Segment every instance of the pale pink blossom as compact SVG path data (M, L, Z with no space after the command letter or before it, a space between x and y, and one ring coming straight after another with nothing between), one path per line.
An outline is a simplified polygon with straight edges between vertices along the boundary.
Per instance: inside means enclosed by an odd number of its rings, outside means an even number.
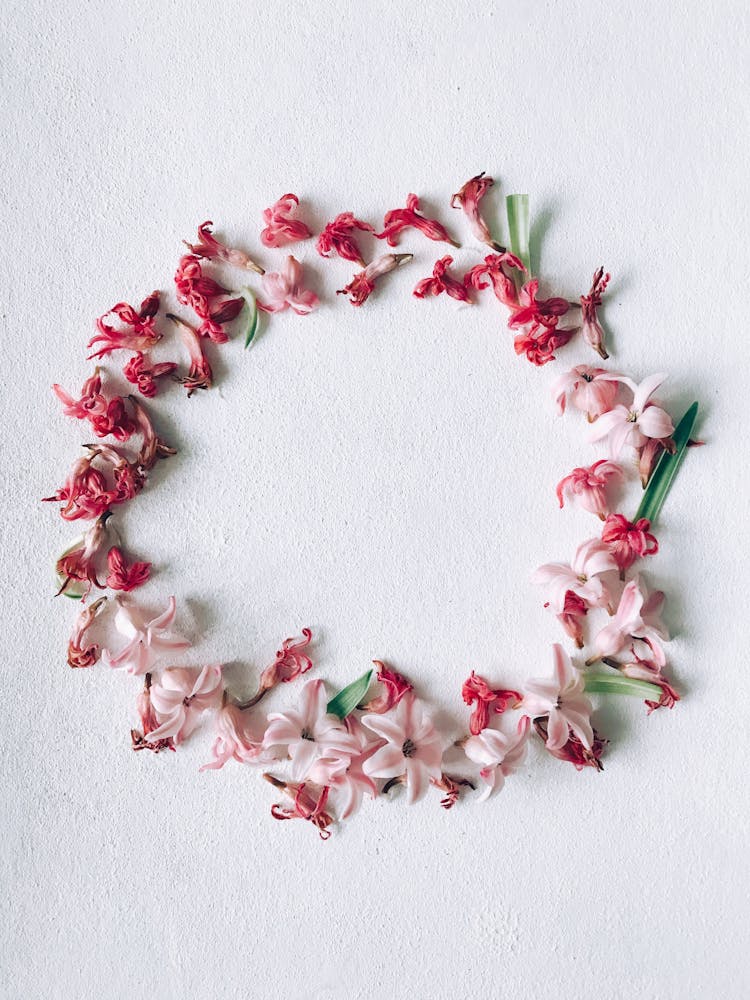
M263 219L265 226L261 233L261 240L266 247L276 248L312 237L312 232L304 222L293 217L300 200L292 192L283 195L270 207L263 210Z
M649 595L646 585L637 576L624 587L614 618L597 634L594 644L595 654L586 661L590 664L602 658L615 656L631 645L633 639L640 639L648 646L655 661L659 666L664 666L665 659L661 641L669 639L669 633L660 618L660 613L664 603L664 594L660 591L655 591Z
M264 748L285 747L292 761L291 774L294 781L305 780L313 765L321 758L356 753L357 743L338 717L327 713L327 697L323 680L310 680L303 686L300 696L299 709L280 713L271 713L268 717L269 724L265 733L263 743Z
M461 694L466 705L476 704L470 719L470 731L474 736L483 731L489 724L490 709L495 714L501 714L511 707L516 707L522 701L522 695L515 690L505 689L492 689L484 678L472 671L468 679L463 683Z
M397 705L406 693L413 690L412 684L400 674L392 670L379 660L373 660L374 665L378 668L377 681L384 687L384 691L360 707L365 712L383 714L389 711Z
M588 344L605 360L609 357L604 346L604 333L598 318L598 309L601 304L603 295L610 279L609 273L604 274L604 270L601 266L593 276L591 289L588 294L580 297L582 316L581 330L584 341Z
M273 755L263 749L264 722L249 711L243 709L235 703L227 699L225 694L223 705L215 715L215 738L212 748L213 760L201 766L200 771L222 768L229 760L233 759L241 763L262 763L273 759Z
M351 261L364 267L365 263L361 251L352 234L354 229L374 234L375 230L372 226L358 219L350 212L339 213L332 222L328 223L319 236L316 245L317 252L324 257L328 257L332 251L343 259Z
M68 644L67 659L68 665L72 668L81 668L90 667L98 661L100 654L100 646L95 643L86 644L85 636L97 615L106 604L107 598L101 597L89 605L83 607L76 619Z
M670 437L675 429L670 416L663 408L650 398L668 376L660 373L650 376L638 385L627 379L621 380L633 390L633 399L629 406L619 404L598 418L589 431L589 437L592 442L607 437L612 458L618 458L624 446L629 445L639 449L650 439L665 439Z
M551 386L559 414L564 414L567 398L580 411L586 413L590 421L611 410L615 404L618 392L618 383L624 381L624 377L604 369L579 365L562 374Z
M493 178L486 176L483 171L465 183L459 191L451 197L451 207L463 210L468 220L473 235L481 242L486 244L496 251L502 249L491 237L488 226L481 214L479 204L486 193L494 184Z
M351 281L342 289L338 290L336 294L344 294L349 296L349 301L355 306L361 306L374 290L378 278L413 259L413 254L386 254L379 257L364 268L364 270L355 274Z
M298 315L306 315L315 309L319 302L318 296L312 291L304 288L302 283L303 275L302 265L290 254L286 260L280 273L266 273L262 279L266 301L257 300L258 309L270 313L280 312L290 308Z
M140 717L141 729L131 728L131 738L132 748L136 751L147 749L155 753L167 749L175 753L174 739L170 736L151 741L145 735L157 729L159 723L151 701L152 674L147 673L144 678L144 685L136 701L137 709Z
M469 759L481 766L480 777L486 785L479 798L483 802L495 791L502 789L506 777L512 776L526 759L530 721L529 716L523 716L519 722L516 733L507 734L498 730L486 728L480 733L471 736L462 744L464 752Z
M114 621L116 631L127 640L126 644L117 654L103 649L103 661L112 668L125 670L132 675L144 675L163 657L189 648L190 642L181 636L172 632L171 627L176 616L176 599L171 595L164 611L154 618L147 619L142 611L134 606L123 602L118 598L118 606Z
M565 493L575 498L580 506L589 512L597 514L603 521L610 512L609 494L612 482L622 482L624 475L621 466L613 462L601 459L588 467L577 467L557 484L556 492L561 509L564 505Z
M310 780L316 783L330 786L339 819L346 819L358 810L365 795L375 798L377 794L377 785L364 771L364 764L369 757L384 744L375 736L351 713L344 721L345 726L355 742L355 749L345 754L334 754L330 757L319 759L313 766L310 773Z
M398 244L398 237L405 228L416 228L430 240L447 242L458 248L461 245L452 239L443 225L436 220L428 219L419 213L419 200L416 194L408 194L405 208L392 210L385 214L383 232L376 234L378 239L385 239L392 248Z
M440 737L421 703L414 696L412 692L408 692L401 700L392 715L367 715L362 718L362 723L387 742L364 762L363 770L366 775L377 778L390 779L405 777L409 802L413 803L425 795L432 778L438 782L441 778L442 751Z
M576 595L590 608L607 606L610 600L610 594L604 582L600 579L601 575L609 571L618 569L617 564L607 545L599 539L591 539L578 546L571 564L551 563L540 566L532 576L532 582L545 588L546 602L557 614L563 613L566 595L569 591Z
M160 725L154 730L145 734L146 740L157 741L172 737L176 746L184 741L196 727L205 711L217 708L221 704L223 691L222 670L221 665L210 665L199 669L176 667L165 669L151 688L151 702Z
M211 229L213 222L209 220L201 224L198 229L198 243L193 245L183 240L191 254L201 258L219 260L239 268L253 271L262 275L265 270L254 262L246 252L238 249L228 247L217 239L213 234Z
M584 692L584 678L573 665L569 657L558 643L553 645L553 677L548 679L532 679L526 683L522 710L533 719L543 716L548 716L546 746L551 751L562 749L568 741L571 732L591 751L594 735L590 720L592 706Z

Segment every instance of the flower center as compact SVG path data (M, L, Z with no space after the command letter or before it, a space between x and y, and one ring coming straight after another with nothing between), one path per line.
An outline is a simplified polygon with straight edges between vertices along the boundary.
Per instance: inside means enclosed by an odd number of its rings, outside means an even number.
M315 738L313 734L307 729L303 729L300 735L301 739L314 742Z
M637 421L638 417L638 413L634 411L630 411L628 415L627 420L629 422L635 423Z
M589 374L584 373L582 376L583 380L589 383L593 381L593 377Z
M416 751L416 747L412 740L407 738L404 742L402 746L402 751L403 755L407 758L412 757Z

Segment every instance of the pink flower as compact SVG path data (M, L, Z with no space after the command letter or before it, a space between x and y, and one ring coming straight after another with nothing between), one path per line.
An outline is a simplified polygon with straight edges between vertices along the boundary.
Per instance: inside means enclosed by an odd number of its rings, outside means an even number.
M168 749L175 752L174 739L170 736L151 741L144 735L153 731L158 727L158 721L151 700L150 692L152 679L151 673L146 673L144 680L144 686L136 701L141 723L141 730L131 729L131 736L132 748L137 751L147 749L155 753Z
M281 196L275 204L263 211L263 220L266 224L261 233L261 240L266 247L279 247L309 238L313 233L303 221L291 218L299 204L299 199L293 194L289 193Z
M581 365L573 368L559 377L553 384L553 391L559 414L563 414L566 407L566 400L569 394L572 403L577 409L588 414L589 421L593 421L596 417L613 409L618 392L618 382L624 381L622 375L602 369Z
M557 484L556 492L561 509L564 505L564 494L567 493L575 498L583 509L596 514L603 520L610 512L608 493L611 480L622 482L624 476L622 468L615 463L605 460L600 460L587 467L577 467Z
M513 277L513 272L525 273L526 269L521 260L510 252L504 251L498 254L487 255L482 264L476 265L464 275L464 283L480 290L488 287L488 279L491 284L495 295L500 302L512 310L517 309L518 303L516 287Z
M502 789L505 779L517 771L526 758L530 721L528 716L523 716L519 722L516 734L508 734L492 729L485 729L480 733L469 737L463 744L463 751L469 759L481 766L480 777L486 786L480 797L480 801L486 800L493 792Z
M414 258L412 254L386 254L379 257L368 265L364 270L355 274L349 284L336 293L348 295L351 303L355 306L361 306L375 289L375 285L378 278Z
M305 780L315 762L321 758L356 752L357 743L338 718L327 713L327 697L322 680L311 680L304 685L300 697L300 710L283 713L273 713L268 716L269 724L262 744L266 750L278 746L287 748L292 764L291 772L293 780Z
M350 212L339 213L332 222L328 223L318 238L316 246L317 252L324 257L328 257L332 251L343 259L354 262L364 267L365 263L359 247L351 234L354 229L375 234L372 226L358 219Z
M225 344L229 338L224 328L223 324L230 322L238 316L246 302L242 296L234 298L227 298L213 306L209 306L206 312L198 314L202 321L197 331L197 336L207 338L217 344Z
M464 683L462 687L462 698L467 705L477 704L470 718L470 730L473 735L477 735L487 727L489 723L490 708L497 714L503 713L511 704L515 707L520 704L522 697L517 691L505 689L491 689L488 683L484 678L472 671L470 676Z
M219 260L239 268L253 271L262 275L265 270L252 260L246 252L228 247L219 241L213 234L211 230L213 222L209 220L201 224L198 229L198 243L194 245L184 241L190 253L201 258Z
M109 551L107 557L108 571L106 586L117 591L129 592L149 580L151 563L147 562L136 562L128 563L121 549L114 545Z
M391 248L397 246L399 234L405 229L412 227L417 229L430 240L447 242L456 247L461 246L451 238L445 228L438 221L425 218L419 212L419 199L414 193L407 196L406 208L392 210L386 213L384 220L384 231L376 235L378 239L386 239Z
M304 627L301 639L288 638L283 640L281 649L277 650L274 662L262 672L257 693L252 698L241 705L242 709L253 707L264 697L266 693L281 683L287 683L311 669L313 664L309 656L301 652L309 645L312 639L312 633L310 629Z
M643 640L650 649L655 662L660 666L664 665L665 659L660 640L667 640L670 635L659 617L664 601L664 593L656 590L649 597L647 589L637 576L625 586L616 612L613 618L598 634L594 642L595 654L586 661L588 665L599 659L614 656L629 646L634 638Z
M100 438L112 435L119 441L123 442L128 440L136 430L136 423L128 412L126 405L126 398L117 396L109 401L106 409L103 413L92 415L90 421L94 433Z
M183 343L189 352L190 362L188 376L176 379L187 389L188 398L198 389L209 389L213 383L213 373L209 362L204 353L201 340L194 328L173 314L167 314L167 318L177 325Z
M86 419L103 414L107 408L107 400L101 393L102 380L97 367L92 375L85 381L81 390L80 398L76 399L68 393L58 383L52 386L54 392L63 405L63 411L66 416L73 417L77 419Z
M554 673L551 679L533 679L527 682L523 702L523 710L534 719L541 716L548 716L546 746L551 751L560 750L569 742L571 731L588 750L592 749L594 735L590 720L592 707L584 692L584 680L579 671L574 668L569 657L558 643L553 645Z
M413 690L413 685L400 674L392 670L379 660L373 660L374 665L378 668L377 681L385 688L382 693L361 706L363 711L378 714L383 714L389 711L399 703L406 693Z
M139 466L146 471L150 471L155 465L158 460L175 455L176 451L159 438L144 406L132 394L128 399L133 409L137 430L142 439L137 461Z
M608 356L603 343L603 330L598 320L597 311L602 301L602 296L610 279L609 273L605 274L601 266L594 274L589 294L580 297L582 313L582 335L584 340L599 354L601 358L606 360Z
M95 643L85 645L85 635L95 618L107 601L107 597L101 597L88 606L84 606L78 615L68 643L67 659L68 665L72 668L83 668L90 667L98 661L100 656L100 646Z
M110 515L106 510L88 530L81 539L70 548L57 560L56 567L57 574L62 583L57 593L62 595L73 581L87 582L87 586L84 596L88 595L92 586L103 589L97 575L99 567L103 563L106 544L106 522Z
M310 779L317 784L329 785L338 806L337 813L340 819L347 819L359 809L365 794L376 798L377 788L374 782L364 771L363 767L366 760L382 745L382 741L374 737L354 715L350 715L343 723L357 746L353 752L320 759L314 764L310 773Z
M556 616L566 632L574 641L578 648L582 649L584 645L583 636L583 620L588 611L588 606L578 595L569 590L565 594L562 609Z
M154 326L154 317L158 311L160 298L156 290L143 301L138 311L128 304L123 302L117 304L107 313L97 319L95 323L100 333L89 341L88 348L98 345L97 349L89 358L99 358L119 349L136 350L146 350L158 342L162 335ZM110 313L114 313L130 329L118 330L103 322Z
M127 640L126 645L115 655L107 649L103 650L103 660L110 668L123 669L134 675L144 675L163 657L189 648L190 642L170 630L176 615L176 602L173 596L168 601L165 611L152 619L146 620L141 611L130 605L125 605L118 597L118 607L114 622L116 630Z
M210 665L201 669L181 668L168 668L151 687L151 701L160 725L152 731L145 734L149 741L163 740L172 737L176 746L189 737L205 711L216 708L221 704L223 690L221 665Z
M302 287L303 266L290 254L286 260L280 273L266 273L262 280L267 302L257 301L258 308L269 313L284 311L289 308L299 315L307 315L318 305L319 300L316 294Z
M565 346L576 332L576 328L567 328L561 329L534 324L529 331L521 333L514 338L514 349L518 355L525 355L528 361L537 366L541 366L555 359L554 351L560 347Z
M123 369L123 373L128 382L136 386L143 396L151 398L157 394L158 388L156 379L173 373L177 368L177 363L167 362L152 364L148 354L139 351L131 357Z
M650 398L668 376L662 374L655 374L646 379L638 386L628 379L621 379L633 390L633 400L629 407L620 403L611 410L599 417L590 430L589 434L590 440L595 441L608 437L611 456L616 459L625 445L629 444L636 448L640 448L647 443L648 439L660 439L669 438L674 430L672 420L665 410Z
M570 565L562 563L548 563L538 568L532 576L532 582L546 588L548 605L558 614L563 613L567 592L571 592L576 595L589 607L605 607L610 599L609 592L600 577L603 573L617 569L617 563L606 545L599 539L590 539L579 546Z
M494 182L493 178L487 176L482 172L465 183L459 191L452 196L450 205L454 208L462 208L468 220L473 234L479 241L486 244L495 250L501 250L498 244L492 240L487 224L480 214L479 203L489 188L493 186Z
M442 752L440 738L423 706L414 696L411 691L403 696L392 716L367 715L362 718L363 724L388 742L363 763L363 772L370 777L392 779L405 776L408 793L408 800L411 804L424 796L432 778L438 782L441 778Z
M422 299L429 295L436 296L444 292L456 300L471 303L471 299L466 286L448 273L448 268L453 262L453 257L446 255L434 264L432 277L423 279L417 283L413 291L415 297Z
M657 539L650 531L650 521L644 517L633 523L621 514L610 514L606 519L602 532L602 540L607 544L615 559L622 574L632 566L638 558L656 554L659 548Z
M334 823L333 817L325 811L330 789L326 786L318 790L316 795L313 791L313 786L306 783L284 782L267 773L262 776L276 787L281 789L293 799L293 804L290 808L279 805L273 805L271 809L272 816L278 820L289 820L299 818L311 822L318 830L321 839L325 840L330 837L331 832L328 828Z
M144 483L136 467L132 465L111 446L89 446L89 454L76 460L63 486L50 497L43 498L43 502L59 501L65 503L60 512L64 520L91 519L96 518L107 512L110 506L132 498ZM114 489L109 490L105 473L93 466L94 460L103 460L115 482Z
M573 764L577 770L581 771L585 767L592 767L599 771L604 770L601 761L601 757L608 741L602 738L595 728L593 730L593 739L590 748L586 747L576 735L571 730L568 741L560 748L552 748L547 744L548 736L548 721L546 717L534 719L534 729L547 746L547 750L553 757Z
M213 279L204 275L199 259L192 255L183 255L179 262L175 276L176 294L179 302L190 307L202 318L208 315L210 300L218 296L228 294L228 290Z
M648 708L648 714L661 707L673 708L677 701L681 700L678 693L662 674L663 663L661 666L653 660L640 658L636 653L634 648L631 648L632 661L619 665L619 668L624 675L640 680L644 680L657 685L663 689L658 701L648 700L644 701Z
M556 328L559 318L568 312L570 305L566 299L555 297L544 300L537 299L539 280L535 278L527 282L520 291L518 297L518 305L508 321L509 329L517 329L530 324L534 327L542 326L550 330Z
M253 763L266 762L272 757L263 750L263 726L251 713L242 709L236 704L228 700L225 695L224 703L215 716L215 729L216 735L212 748L213 760L201 766L200 771L222 768L229 760L233 759L241 763Z

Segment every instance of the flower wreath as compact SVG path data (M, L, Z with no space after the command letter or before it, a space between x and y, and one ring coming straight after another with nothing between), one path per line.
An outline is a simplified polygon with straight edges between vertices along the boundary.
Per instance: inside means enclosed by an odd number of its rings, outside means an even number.
M433 785L442 793L441 804L448 810L464 790L482 787L481 800L495 792L523 763L533 734L556 759L601 770L606 740L592 725L591 694L629 694L644 698L649 711L674 706L680 697L664 673L666 629L658 617L665 595L649 591L634 565L659 551L653 525L690 439L698 404L693 404L678 425L653 396L667 376L657 373L639 382L604 367L576 366L558 377L551 389L560 415L568 405L588 416L590 440L607 442L610 457L573 469L556 487L560 507L571 498L602 521L601 533L581 543L570 562L541 565L532 577L583 661L576 665L561 644L554 644L552 676L529 680L521 690L503 688L472 670L460 693L471 710L467 735L452 744L463 761L451 775L444 768L445 742L408 680L381 661L332 698L321 679L306 680L296 708L266 714L256 707L269 692L311 670L311 630L283 641L272 662L261 674L255 696L242 703L225 688L220 665L194 668L170 664L191 642L172 630L177 608L174 596L156 616L124 596L149 579L151 563L130 560L114 535L110 519L118 505L132 501L146 485L156 462L175 453L158 435L142 398L153 399L167 375L191 393L211 387L214 379L206 345L227 342L226 326L243 314L246 348L256 338L260 315L290 311L304 316L320 304L317 294L305 286L302 264L288 255L278 271L269 273L244 251L224 245L213 234L210 220L199 227L197 240L180 259L175 278L176 298L194 317L165 313L189 354L189 369L180 375L174 361L153 361L149 352L164 336L158 325L160 292L152 292L137 309L121 301L97 320L89 360L130 351L121 374L135 388L127 397L105 390L103 369L97 366L76 398L55 384L65 415L88 422L99 443L87 444L61 488L45 500L59 502L64 521L90 521L89 529L57 559L58 593L77 599L81 606L68 644L67 663L77 669L99 662L144 679L136 702L141 725L131 730L133 750L175 751L210 711L216 728L211 759L200 770L221 768L230 760L276 769L289 761L287 777L265 771L264 777L286 797L270 810L276 819L306 818L327 838L335 818L347 819L367 796L382 795L401 783L413 803ZM451 206L463 211L473 236L491 252L462 276L452 272L453 257L444 255L414 288L415 297L447 295L468 305L489 288L507 312L516 353L540 367L577 334L605 361L608 357L598 313L610 276L599 267L588 292L574 302L562 297L541 298L530 267L528 195L511 195L506 198L510 250L494 241L479 206L493 179L479 173L452 196ZM443 224L420 213L418 196L409 194L404 208L387 211L381 232L348 212L341 213L317 235L317 253L354 262L361 268L339 293L361 308L387 273L413 259L412 253L385 253L366 264L357 234L397 247L405 230L458 247ZM286 194L263 213L262 245L270 250L313 237L294 194ZM633 448L645 493L633 520L613 507L613 495L628 473L620 458L625 448ZM259 275L262 299L246 286L238 295L205 271L205 261ZM606 623L585 640L589 611L605 616ZM115 590L116 596L89 600L93 588ZM123 638L119 648L110 649L112 631ZM106 640L88 634L109 626Z

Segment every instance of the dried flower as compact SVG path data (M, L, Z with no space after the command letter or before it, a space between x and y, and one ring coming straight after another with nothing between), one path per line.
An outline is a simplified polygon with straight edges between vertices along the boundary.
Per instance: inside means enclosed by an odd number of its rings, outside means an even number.
M136 386L141 394L149 398L155 397L158 390L157 379L167 375L171 375L178 367L176 363L164 362L152 364L149 355L139 351L132 356L123 369L123 373L128 382Z
M144 734L154 731L158 726L158 721L151 702L150 692L152 679L152 674L146 673L144 680L144 686L138 697L136 702L141 722L141 730L131 729L132 748L137 751L147 749L155 753L168 749L175 752L174 739L170 736L150 741Z
M623 514L610 514L606 519L602 532L602 540L607 544L617 563L622 577L625 572L634 564L637 559L657 553L659 548L657 539L650 531L650 521L644 517L632 524Z
M106 510L86 532L80 541L76 543L57 560L56 571L59 579L63 581L58 591L58 595L64 593L73 580L87 583L84 596L88 595L93 585L102 590L104 585L99 582L97 574L104 557L106 526L110 513Z
M518 355L524 355L533 364L541 366L555 359L554 351L560 347L565 346L576 332L576 328L566 328L562 329L534 324L529 331L521 333L514 338L514 349Z
M648 708L648 714L661 707L672 709L680 697L678 693L662 674L662 668L664 664L659 665L655 660L639 657L632 646L630 652L633 659L627 663L617 665L622 673L626 676L640 680L644 680L657 685L663 690L657 701L647 699L645 703ZM615 664L608 660L611 666Z
M577 467L557 484L556 492L561 509L564 505L564 496L567 492L586 510L597 514L603 521L610 512L609 499L608 495L611 481L621 482L624 478L623 469L617 464L603 459L594 463L589 467Z
M494 182L493 178L487 177L483 171L465 183L459 191L451 197L451 207L463 210L469 222L473 234L481 242L486 244L496 251L502 251L501 247L492 239L487 225L480 212L479 204L489 188L493 186Z
M364 270L355 274L349 284L336 293L348 295L351 303L355 306L361 306L375 289L375 285L378 278L413 259L413 254L386 254L379 257L368 265Z
M228 290L213 279L204 275L199 259L192 255L185 255L180 259L175 277L176 293L179 302L190 307L202 318L208 315L210 300L218 296L228 294Z
M291 218L300 202L297 196L290 193L283 195L270 207L263 211L263 219L265 226L261 233L261 240L266 247L276 248L312 237L312 232L305 223L298 219Z
M101 415L106 411L108 402L101 392L102 382L98 366L92 375L85 381L81 390L80 398L76 399L68 393L58 384L53 384L52 389L63 405L63 412L67 416L79 419L89 419L93 416Z
M198 243L193 245L183 240L191 255L206 259L220 260L238 268L250 270L262 275L265 270L252 260L246 252L228 247L219 241L213 234L211 230L213 222L209 220L200 225L198 229Z
M190 363L188 375L177 379L187 390L188 398L198 389L209 389L213 383L213 373L209 362L204 353L201 340L194 328L189 324L172 314L167 314L167 318L177 325L182 340L189 353Z
M374 665L378 668L377 680L384 688L383 692L361 706L362 711L377 714L383 714L389 711L397 705L406 693L413 690L413 685L400 674L392 670L381 661L373 660Z
M302 639L288 638L283 640L281 649L277 650L274 662L262 672L257 693L253 698L241 705L243 709L249 708L257 704L265 695L269 691L280 683L287 683L311 669L313 664L309 656L301 652L312 642L312 631L308 628L302 628Z
M116 350L124 349L135 351L148 349L158 342L162 335L154 326L154 317L158 311L160 298L159 292L155 291L143 301L138 311L128 304L123 302L117 304L95 321L99 333L88 342L88 348L100 345L95 352L89 355L89 359L102 357ZM113 312L129 329L117 330L104 322L105 318Z
M598 320L597 311L602 301L602 296L610 279L610 273L605 274L602 266L594 274L589 294L580 297L582 313L582 323L581 330L584 341L588 344L602 357L605 361L608 357L603 341L604 335L601 325Z
M531 324L534 329L541 326L549 330L555 329L560 318L568 312L570 304L565 298L555 297L540 301L537 297L539 282L538 278L533 278L522 287L518 295L518 306L508 320L509 329L517 329Z
M445 228L435 220L428 219L419 213L419 200L416 194L408 194L405 209L397 209L387 212L384 219L384 231L376 235L378 239L386 239L391 248L398 245L398 237L403 230L410 227L418 229L424 236L434 241L448 242L456 248L461 245L452 239Z
M286 260L280 273L266 273L262 280L267 302L257 301L258 308L267 313L279 312L291 308L297 315L308 315L319 303L318 296L312 291L304 288L302 284L303 272L302 265L290 254Z
M584 680L560 644L553 644L554 673L551 679L534 679L527 682L523 700L523 710L534 719L540 716L547 716L547 731L546 746L551 751L560 750L569 742L571 731L589 751L593 747L594 735L590 720L592 707L584 692Z
M318 830L321 839L325 840L330 837L331 832L328 828L333 824L334 819L325 809L329 793L329 787L324 787L317 792L317 797L312 791L312 786L307 783L284 782L267 773L262 776L276 787L286 792L293 800L293 807L284 807L280 805L273 805L271 809L272 816L278 820L289 820L299 818L311 822Z
M432 276L419 281L412 292L415 297L422 299L429 295L436 296L444 292L456 300L471 303L469 292L463 282L458 280L448 273L448 268L453 262L453 257L446 255L435 263Z
M338 214L333 221L327 224L319 236L316 245L317 252L323 257L327 257L333 252L343 259L354 262L364 267L365 263L358 245L352 235L353 229L374 234L375 230L372 226L358 219L350 211Z
M489 725L490 708L496 714L501 714L509 707L519 707L523 696L516 691L505 689L492 689L484 678L472 671L470 676L463 684L461 693L464 701L467 705L476 704L470 719L470 732L475 735L481 732Z
M108 574L106 580L106 586L112 589L124 592L128 592L143 584L149 579L151 562L136 562L128 563L121 549L114 545L107 554Z
M590 748L586 747L576 735L570 730L569 738L563 746L555 748L549 746L548 737L548 720L543 717L534 720L534 727L536 732L545 743L549 753L556 758L573 764L577 770L581 771L585 767L592 767L599 771L604 770L600 759L608 741L602 738L596 729L592 728L593 736Z
M136 427L142 438L141 446L138 456L138 463L144 470L149 471L153 468L157 460L172 456L177 452L161 440L156 433L145 407L132 395L128 397L134 412Z
M91 604L82 608L77 617L68 644L67 659L68 665L72 668L83 668L90 667L98 661L100 656L100 646L95 643L84 645L85 635L97 615L106 604L107 598L102 596Z
M125 669L129 674L142 675L148 672L163 657L189 648L190 642L181 636L170 631L176 615L176 599L171 595L164 612L149 620L145 619L142 611L117 599L117 610L114 621L115 628L128 642L116 655L107 649L103 649L103 660L110 668Z
M388 742L364 762L363 770L366 775L377 778L392 779L405 776L409 802L413 803L425 795L431 779L440 780L442 753L440 738L422 704L414 697L413 692L408 692L403 697L392 715L367 715L362 718L363 724Z
M486 256L483 263L473 266L464 276L464 283L478 290L482 290L488 287L488 279L498 300L510 309L515 311L518 307L518 299L513 274L514 270L521 274L525 273L526 269L522 261L512 253L504 251L498 254L491 254Z

